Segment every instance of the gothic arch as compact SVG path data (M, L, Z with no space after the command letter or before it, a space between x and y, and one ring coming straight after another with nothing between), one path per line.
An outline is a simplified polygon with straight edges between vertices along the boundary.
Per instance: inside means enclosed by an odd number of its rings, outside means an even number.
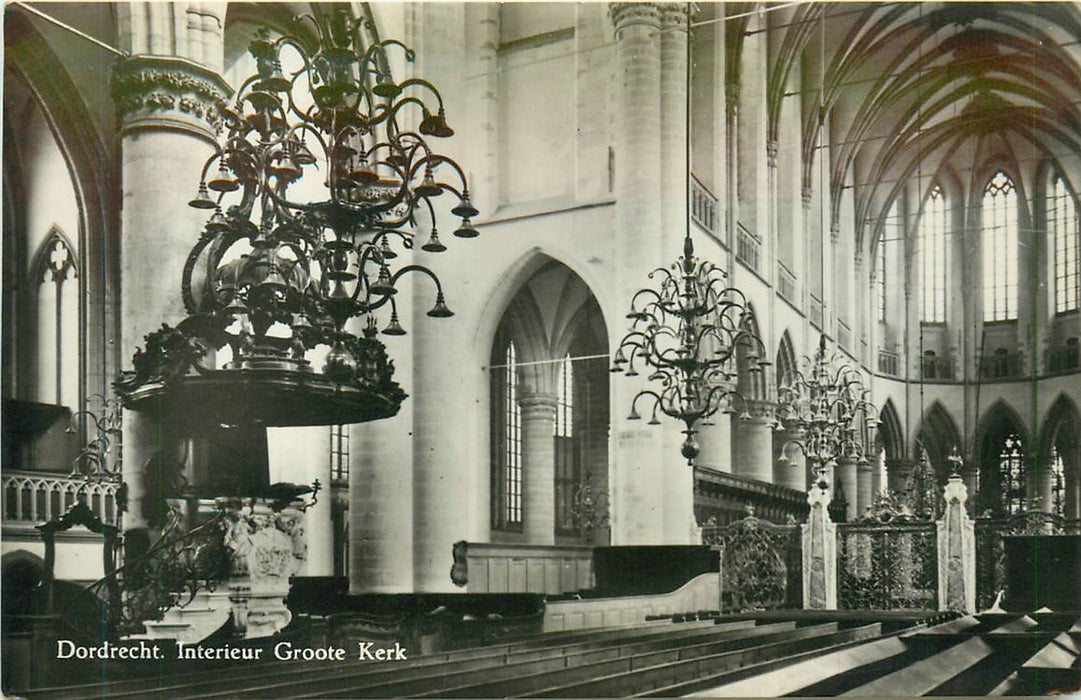
M894 460L902 458L904 451L904 437L902 425L892 399L887 399L879 415L878 438L883 449L887 460Z
M1064 393L1061 393L1053 403L1044 419L1040 432L1040 455L1049 455L1052 446L1061 440L1070 445L1077 445L1081 438L1081 413L1076 402Z
M775 369L776 385L779 387L790 383L793 379L797 366L796 358L791 337L786 328L782 335L775 358Z
M766 371L764 367L755 372L751 370L748 358L752 352L758 355L760 360L767 360L764 347L761 342L761 335L753 305L748 302L746 309L740 320L740 328L754 336L759 341L749 341L739 344L736 351L737 365L737 389L746 399L765 400L768 396L768 389L766 381Z
M989 511L1000 515L1003 510L1002 496L1004 487L1002 482L1005 477L1001 472L1001 456L1004 442L1010 435L1016 435L1020 440L1024 466L1028 470L1036 451L1025 423L1014 409L1006 402L1000 399L988 409L980 421L976 433L973 452L978 471L977 508L980 513Z
M916 435L916 448L912 453L918 457L920 447L926 451L930 462L939 480L944 481L950 472L950 466L947 458L955 447L960 451L963 447L961 436L956 424L949 412L940 402L936 401L925 411Z

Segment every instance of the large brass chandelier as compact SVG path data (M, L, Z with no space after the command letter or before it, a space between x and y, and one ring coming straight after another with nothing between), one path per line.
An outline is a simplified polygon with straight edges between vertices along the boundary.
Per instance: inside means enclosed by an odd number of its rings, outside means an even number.
M751 330L749 307L742 291L725 285L726 274L720 268L695 256L690 234L685 237L682 256L668 268L659 268L650 273L650 279L657 278L657 288L642 288L634 294L627 318L632 320L631 329L622 340L613 359L612 371L638 377L640 366L653 386L639 391L633 398L629 420L640 419L639 403L650 416L649 425L659 424L658 412L683 422L684 426L681 452L691 466L700 452L696 425L717 413L732 414L736 405L743 404L743 415L748 418L745 398L736 391L737 352L743 348L749 372L760 372L767 363L762 342Z
M777 428L783 427L787 433L797 436L783 445L779 459L780 463L788 463L795 454L802 453L809 463L821 488L828 486L825 475L827 468L842 460L849 460L862 465L867 464L865 444L870 441L878 424L877 411L870 399L870 392L864 385L860 373L839 354L827 355L826 338L822 335L814 358L803 356L790 379L778 389L778 403L782 408Z
M175 416L228 424L252 420L267 425L308 425L355 422L394 415L405 395L391 377L393 366L376 334L405 335L396 298L404 277L416 273L430 278L433 300L428 317L451 317L439 278L421 259L445 251L436 220L448 213L457 218L453 236L471 239L479 234L470 221L477 215L461 166L432 148L431 140L454 135L447 123L442 96L432 83L416 77L394 82L388 66L392 55L411 63L415 53L396 40L372 41L366 24L342 7L328 13L297 18L297 31L273 40L262 31L249 46L258 70L239 87L234 104L222 112L223 132L219 147L206 163L191 206L210 214L183 270L183 301L190 316L175 329L166 326L146 338L147 350L136 353L133 369L116 384L128 408L171 411ZM312 365L317 345L328 348L322 368ZM212 351L219 351L217 367L206 363ZM283 62L300 68L283 73Z

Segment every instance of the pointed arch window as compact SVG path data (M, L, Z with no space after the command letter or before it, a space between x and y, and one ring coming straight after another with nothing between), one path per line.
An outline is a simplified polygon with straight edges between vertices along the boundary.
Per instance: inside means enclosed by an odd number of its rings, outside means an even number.
M983 311L983 320L987 322L1013 320L1017 318L1018 298L1018 215L1016 190L1013 181L1000 170L988 182L984 192L982 204L982 254L983 287L982 291Z
M1062 313L1078 309L1081 295L1081 273L1079 269L1081 254L1081 238L1075 200L1069 191L1062 177L1056 176L1049 192L1048 205L1048 221L1050 234L1054 242L1055 312Z
M946 288L948 209L946 195L938 185L932 188L924 209L919 228L919 266L921 297L921 320L926 323L944 323L946 319Z
M75 407L79 405L79 315L78 264L74 253L63 234L54 226L39 250L35 266L36 296L36 338L35 346L38 364L36 375L36 398L37 402Z
M877 248L876 275L878 320L885 323L887 319L887 262L890 257L886 248L894 241L900 240L903 234L903 223L900 218L899 209L899 203L896 199L892 204L887 216Z
M557 531L566 534L573 533L575 528L574 505L574 497L580 482L577 438L574 428L575 398L575 380L573 363L569 353L558 363L556 419L554 429L555 453L555 493L556 525Z
M999 456L999 470L1001 505L1006 514L1013 515L1024 511L1026 507L1026 478L1024 466L1024 455L1023 446L1019 437L1014 433L1005 438Z
M498 346L502 351L495 354L491 375L492 387L492 475L492 502L491 524L494 529L520 530L522 526L522 437L521 411L518 399L517 348L511 339Z

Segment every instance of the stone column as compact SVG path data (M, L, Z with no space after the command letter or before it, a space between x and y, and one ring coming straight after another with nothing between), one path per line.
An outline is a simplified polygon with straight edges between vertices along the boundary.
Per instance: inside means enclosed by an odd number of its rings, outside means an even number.
M802 431L791 430L793 431L778 431L773 433L774 454L774 483L801 491L805 491L809 484L807 473L806 459L801 450L791 445L785 450L786 445L803 437ZM787 460L781 462L782 451Z
M820 489L816 483L808 492L807 502L810 506L809 521L801 526L802 547L803 609L828 610L837 609L836 552L836 525L831 522L828 510L831 497L828 489Z
M1051 512L1053 508L1053 474L1049 463L1033 463L1032 496L1030 500L1030 509Z
M611 3L608 7L615 37L615 108L618 119L614 156L616 207L616 231L611 252L616 263L616 294L619 301L612 318L621 318L635 291L648 284L650 271L663 264L662 223L660 202L661 144L661 115L660 80L661 64L660 11L655 3ZM624 378L612 383L612 544L662 544L664 524L663 504L664 441L642 421L627 420L633 396L647 384L644 377L634 380Z
M736 475L769 483L773 483L773 437L771 431L773 404L766 402L748 400L747 411L750 415L749 419L735 418L734 471Z
M846 505L845 512L847 521L851 522L859 517L858 502L858 487L856 463L850 459L844 458L837 461L836 471L833 483L837 484L843 492Z
M732 457L732 422L728 415L716 414L711 418L711 422L699 425L698 440L701 448L699 456L695 461L696 465L731 474L733 470Z
M966 509L970 515L976 515L976 509L977 499L976 497L978 481L978 469L973 465L966 464L961 474L962 479L966 488L966 493L970 493L974 496L966 501Z
M937 522L938 584L939 609L968 613L975 612L976 590L975 537L974 524L967 514L965 506L968 496L967 489L962 478L956 474L950 476L944 491L946 509L942 520Z
M207 218L206 213L186 206L196 189L204 162L215 150L214 134L219 112L232 90L217 73L187 59L141 54L118 62L112 73L112 94L120 120L122 200L120 219L120 282L122 366L129 369L135 348L144 346L144 336L167 323L174 326L187 315L181 300L181 279L184 263ZM125 517L125 529L139 529L147 526L142 510L143 468L163 443L162 427L143 415L124 412L123 478L129 489L129 510ZM215 45L205 52L218 57L210 65L220 65L220 31ZM207 17L221 23L217 13L225 10L206 7ZM133 30L131 38L134 43L146 39Z
M873 477L874 469L872 463L856 464L857 480L856 517L863 517L872 503L873 497L875 492L873 486Z
M557 399L555 395L543 393L534 393L520 397L522 433L523 473L523 531L528 544L549 545L555 544L554 434Z
M907 491L910 486L911 477L915 467L914 463L909 460L903 459L896 459L894 460L887 460L886 465L887 470L888 488L892 491L899 493L903 493Z

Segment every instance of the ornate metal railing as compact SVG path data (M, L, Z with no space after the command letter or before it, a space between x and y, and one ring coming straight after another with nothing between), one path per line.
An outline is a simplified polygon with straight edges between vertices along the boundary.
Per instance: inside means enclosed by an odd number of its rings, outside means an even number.
M1023 375L1023 355L1019 352L1003 352L978 358L979 374L982 379L998 379L1019 377Z
M716 212L717 198L692 174L691 201L691 216L692 220L712 235L716 236L717 230L717 217Z
M1051 350L1047 352L1046 371L1051 374L1075 372L1081 367L1081 346L1075 344Z
M1036 511L1023 513L1004 519L976 518L975 523L976 553L976 602L978 610L986 610L994 604L998 593L1006 588L1005 550L1002 537L1012 535L1032 535L1081 534L1081 520L1068 520L1054 514Z
M925 380L944 379L951 380L955 377L953 360L949 357L945 357L929 355L926 355L921 358L921 368L922 378Z
M837 524L838 605L842 609L889 610L912 609L937 609L938 586L937 563L937 529L933 521L891 523L886 525L869 522Z
M879 373L890 376L898 376L900 363L898 354L897 353L880 350L878 352L878 369Z
M96 517L106 522L114 522L118 483L90 481L62 474L15 470L5 471L0 481L3 493L3 519L5 523L39 523L57 518L74 506L81 496Z
M780 295L785 299L794 305L798 305L797 290L797 280L795 275L788 268L784 263L778 261L777 266L777 288Z
M752 508L749 516L727 526L702 528L703 543L719 547L720 567L720 608L725 612L787 608L799 608L802 604L802 559L800 530L797 524L777 525L755 517Z
M102 601L103 635L112 640L126 635L144 632L143 623L149 620L160 620L169 609L188 605L200 590L212 590L229 576L230 553L225 544L225 535L230 523L227 510L219 507L209 518L191 527L184 527L185 517L178 507L169 509L160 537L144 553L128 560L88 587L87 591Z
M759 259L760 255L761 239L749 230L741 223L737 223L736 258L750 269L757 273L759 270Z

